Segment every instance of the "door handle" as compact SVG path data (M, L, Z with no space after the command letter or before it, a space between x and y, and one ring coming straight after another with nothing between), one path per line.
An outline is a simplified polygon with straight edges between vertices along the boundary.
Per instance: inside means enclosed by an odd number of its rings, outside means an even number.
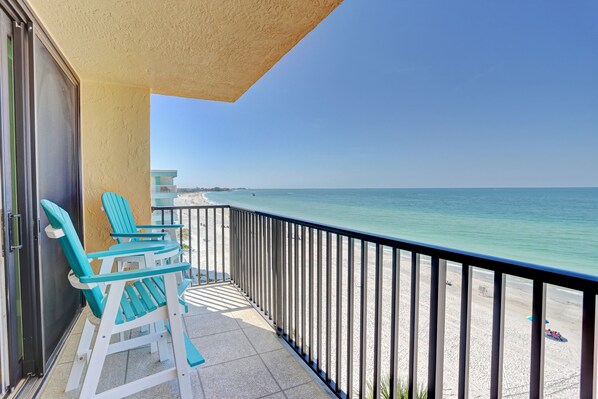
M9 249L11 253L16 249L21 249L23 245L22 242L22 233L21 214L16 214L8 213L9 223ZM18 242L19 243L15 244L15 234L14 230L16 224L18 231L17 237L18 235Z

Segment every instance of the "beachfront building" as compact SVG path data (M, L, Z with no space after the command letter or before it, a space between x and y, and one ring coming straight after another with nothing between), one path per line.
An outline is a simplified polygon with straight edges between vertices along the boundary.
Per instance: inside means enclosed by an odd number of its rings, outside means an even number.
M126 197L140 226L151 219L150 164L150 93L229 102L234 102L340 4L341 0L197 1L162 2L2 0L0 4L0 72L1 164L4 249L0 264L0 390L48 398L72 397L63 392L83 329L81 293L68 282L69 265L57 242L43 234L48 221L40 208L40 199L49 199L67 210L88 252L101 251L112 245L109 223L101 209L101 194L109 190ZM546 371L544 367L544 320L547 284L577 290L584 300L579 312L583 329L579 341L579 373L569 389L585 398L594 396L596 388L596 278L515 262L226 206L179 207L188 232L182 247L197 273L207 275L185 294L187 334L207 360L191 377L195 397L288 397L303 398L364 396L371 386L373 397L380 397L380 388L386 384L395 398L399 387L408 385L411 397L420 386L431 397L441 397L444 386L452 383L461 398L479 381L469 377L472 337L479 319L471 316L476 288L472 270L479 267L493 276L483 299L488 301L487 358L476 361L488 370L486 396L500 397L503 388L506 275L527 279L533 283L528 364L528 372L523 371L531 397L542 397ZM169 365L143 349L111 354L100 376L100 392ZM444 321L455 314L446 311L447 262L460 269L459 329L447 331ZM168 398L178 396L177 383L155 386L148 396ZM456 337L445 346L445 333Z
M150 174L151 180L151 201L152 207L159 206L174 206L174 200L177 196L177 186L173 183L177 175L177 170L151 170Z
M173 183L177 175L177 170L151 170L150 174L151 182L151 203L152 207L170 207L175 206L174 201L177 196L177 186ZM152 223L161 223L161 216L156 212L152 212ZM177 215L172 215L175 219L172 221L178 220ZM170 215L166 215L168 222L170 222Z

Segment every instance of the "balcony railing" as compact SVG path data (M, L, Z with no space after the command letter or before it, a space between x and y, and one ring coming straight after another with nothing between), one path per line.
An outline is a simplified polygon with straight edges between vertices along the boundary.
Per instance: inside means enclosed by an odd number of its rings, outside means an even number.
M176 193L177 191L177 186L175 185L152 185L151 188L151 193Z
M530 398L544 395L545 322L547 307L547 287L570 290L580 294L580 338L577 382L568 388L583 397L594 397L596 390L596 296L598 292L598 277L428 245L260 212L225 206L157 208L164 212L177 211L189 234L179 233L187 258L200 270L205 267L207 278L195 281L202 284L231 280L275 326L278 333L339 397L348 398L369 395L378 399L386 389L393 399L403 390L408 389L409 398L416 398L419 391L425 392L431 397L449 396L467 397L474 385L486 386L483 396L502 397L504 384L505 329L510 286L528 283L531 287L527 351L517 352L518 357L527 357L526 367L513 371L526 374L524 392L528 390ZM472 314L480 310L473 305L486 300L491 313L487 347L476 345L480 352L488 351L486 382L477 380L470 384L470 350L473 332L484 328L479 317L472 320ZM446 317L457 319L458 329L446 329ZM458 309L459 317L447 312L447 300ZM451 277L460 288L447 294L447 288L452 289ZM473 295L475 283L479 285L477 297Z
M176 234L183 251L183 259L191 263L192 267L190 272L193 284L198 285L229 281L231 280L229 257L230 253L229 246L230 242L229 231L229 206L180 206L176 207L152 207L152 211L157 217L157 222L163 224L175 223L185 225Z

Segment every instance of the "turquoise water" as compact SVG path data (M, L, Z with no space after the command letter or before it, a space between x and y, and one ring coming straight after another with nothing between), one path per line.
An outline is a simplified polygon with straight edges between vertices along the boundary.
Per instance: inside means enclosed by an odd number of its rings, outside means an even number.
M212 192L206 194L207 199L215 203L228 204L344 227L468 251L598 275L598 188L561 188L557 189L289 189L243 190L231 192Z

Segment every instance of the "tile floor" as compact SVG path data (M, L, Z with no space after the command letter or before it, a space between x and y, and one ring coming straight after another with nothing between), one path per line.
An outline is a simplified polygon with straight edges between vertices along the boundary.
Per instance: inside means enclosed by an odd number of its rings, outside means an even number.
M194 397L202 399L265 398L305 398L313 399L333 397L321 383L277 336L270 325L232 285L224 284L190 289L185 293L189 311L185 318L187 333L206 359L206 363L195 369L192 375ZM100 381L99 392L172 366L172 361L160 363L156 353L150 355L148 346L110 355L106 360ZM64 389L84 321L80 319L63 348L38 397L43 398L78 398L78 391L65 393ZM177 381L172 381L134 395L135 398L175 398L179 396Z

